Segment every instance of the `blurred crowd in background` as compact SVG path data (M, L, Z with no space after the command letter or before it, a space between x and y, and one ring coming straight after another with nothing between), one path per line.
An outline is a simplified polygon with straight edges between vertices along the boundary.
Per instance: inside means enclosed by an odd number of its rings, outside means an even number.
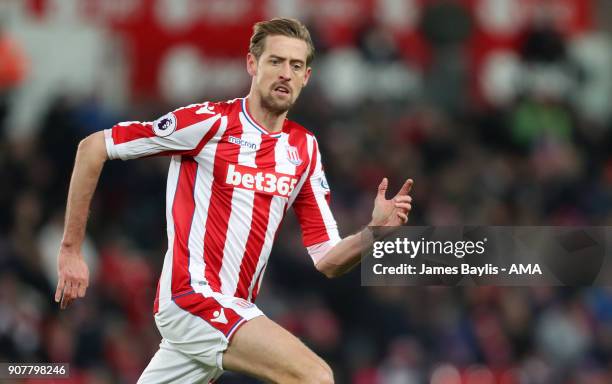
M84 253L90 267L91 284L86 297L64 312L51 300L56 284L56 256L61 237L68 182L78 142L88 134L125 120L151 120L184 104L245 96L250 83L244 64L252 23L278 15L297 17L308 24L317 47L312 81L288 116L314 132L318 137L332 194L332 208L344 236L368 223L375 191L383 175L389 177L394 191L407 176L415 179L411 225L612 225L612 85L612 2L605 0L223 0L0 0L0 311L0 362L70 362L72 383L134 383L157 348L160 338L151 315L154 291L166 247L164 200L168 158L107 162L92 207ZM461 287L361 288L358 270L332 281L317 273L301 244L299 226L290 214L278 236L258 301L261 310L296 335L331 364L338 383L367 384L603 384L612 382L612 287ZM239 375L225 374L219 383L256 383Z

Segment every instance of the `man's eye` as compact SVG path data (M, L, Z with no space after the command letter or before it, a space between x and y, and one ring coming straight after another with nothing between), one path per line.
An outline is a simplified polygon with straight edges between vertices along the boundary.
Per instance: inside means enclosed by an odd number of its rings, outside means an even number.
M276 65L280 63L280 61L276 59L272 59L271 62L273 65Z
M302 65L300 64L294 64L293 68L297 71L297 70L301 70L302 69Z

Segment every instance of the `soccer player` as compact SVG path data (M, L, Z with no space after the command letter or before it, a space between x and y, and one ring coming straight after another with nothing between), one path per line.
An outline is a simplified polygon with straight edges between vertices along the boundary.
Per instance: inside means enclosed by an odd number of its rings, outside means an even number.
M175 383L209 382L219 377L224 370L236 371L273 383L333 383L333 373L328 365L294 336L264 315L255 303L276 232L287 209L292 206L301 226L304 244L317 269L330 278L343 274L358 264L363 247L362 237L374 238L370 227L341 240L329 206L330 190L324 174L318 143L312 133L285 117L310 77L314 50L308 30L298 20L277 18L255 24L246 61L247 70L252 79L249 96L224 102L206 102L177 109L152 122L125 122L87 137L79 144L68 196L65 228L58 258L58 284L54 299L64 308L77 298L84 296L88 285L88 269L80 254L90 202L106 159L129 159L153 155L170 157L166 198L168 246L154 304L154 318L162 337L159 349L139 379L140 383ZM388 181L385 177L379 185L369 226L398 226L407 222L411 204L410 190L413 182L409 178L392 200L385 197Z

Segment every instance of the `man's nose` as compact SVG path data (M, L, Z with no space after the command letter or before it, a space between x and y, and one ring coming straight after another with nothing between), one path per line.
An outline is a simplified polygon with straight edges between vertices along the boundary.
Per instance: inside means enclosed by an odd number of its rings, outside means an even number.
M281 68L279 75L282 79L289 80L291 79L291 68L289 63L287 62L282 65Z

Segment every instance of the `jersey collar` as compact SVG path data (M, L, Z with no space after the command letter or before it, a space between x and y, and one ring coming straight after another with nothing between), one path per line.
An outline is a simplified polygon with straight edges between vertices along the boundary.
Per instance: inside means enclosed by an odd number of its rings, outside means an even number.
M273 133L268 130L257 123L255 119L249 114L247 106L247 97L243 97L241 102L242 112L245 116L246 120L250 125L261 133L261 134L268 135L273 138L280 138L283 131Z

